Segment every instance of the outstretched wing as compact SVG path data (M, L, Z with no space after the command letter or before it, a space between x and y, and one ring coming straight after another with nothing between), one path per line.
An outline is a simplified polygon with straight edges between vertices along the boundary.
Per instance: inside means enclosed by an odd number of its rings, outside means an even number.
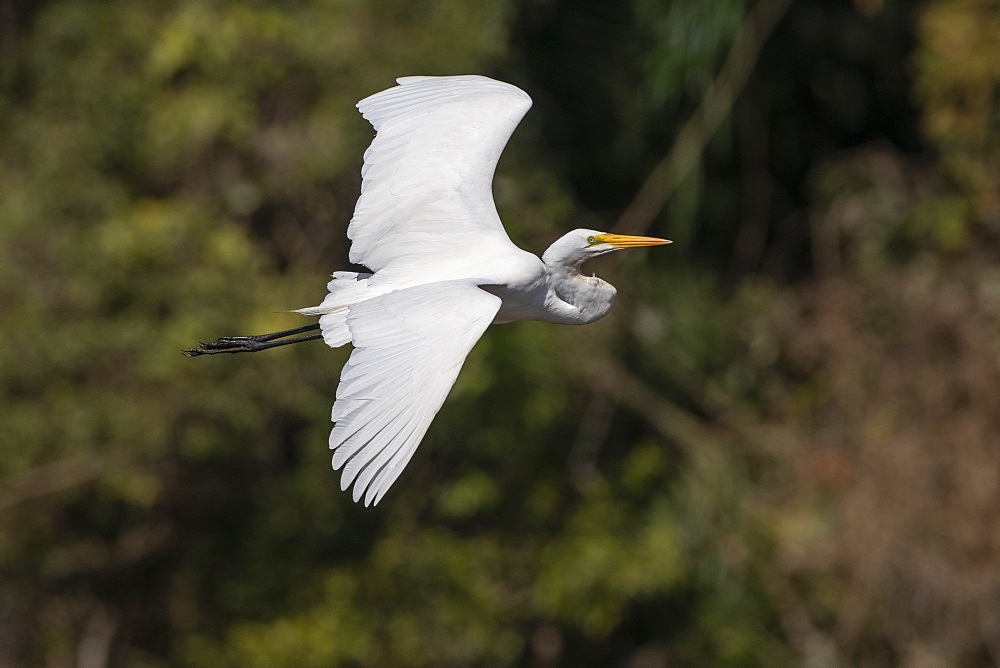
M347 319L355 348L342 373L331 418L336 424L330 436L330 447L334 449L333 468L343 468L341 487L345 490L354 482L353 498L357 502L364 493L366 505L377 503L408 462L450 390L465 359L499 310L501 299L465 282L449 281L403 289L351 306Z
M531 98L517 87L484 76L408 77L397 79L399 85L359 101L358 108L378 132L364 158L362 191L347 233L352 242L349 260L376 270L435 262L451 253L460 255L474 245L511 243L496 212L492 196L492 181L498 159L512 132L531 105Z

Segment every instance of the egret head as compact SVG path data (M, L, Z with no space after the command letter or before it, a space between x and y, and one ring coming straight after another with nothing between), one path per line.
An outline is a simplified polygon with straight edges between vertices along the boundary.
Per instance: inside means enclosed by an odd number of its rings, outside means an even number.
M670 244L669 240L649 237L622 235L587 229L576 229L566 234L551 245L544 254L542 259L548 266L565 265L577 268L585 261L594 257L626 248Z

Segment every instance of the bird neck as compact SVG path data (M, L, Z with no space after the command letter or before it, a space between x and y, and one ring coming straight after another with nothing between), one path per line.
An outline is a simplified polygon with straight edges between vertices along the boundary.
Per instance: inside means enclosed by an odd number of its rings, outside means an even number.
M568 324L586 324L602 318L610 309L616 294L615 288L606 282L594 276L589 277L579 272L580 263L572 264L546 264L546 271L548 275L548 293L546 297L546 310L554 316L553 322Z

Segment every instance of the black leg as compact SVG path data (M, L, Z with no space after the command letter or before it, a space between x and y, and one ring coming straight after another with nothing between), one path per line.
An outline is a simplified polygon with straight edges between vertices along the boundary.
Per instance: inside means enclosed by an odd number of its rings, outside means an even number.
M207 354L249 352L253 352L304 341L322 338L321 333L291 338L284 338L291 335L319 329L320 324L312 324L301 327L268 334L236 337L222 337L217 342L211 343L201 342L198 349L190 349L182 351L185 355L192 357Z

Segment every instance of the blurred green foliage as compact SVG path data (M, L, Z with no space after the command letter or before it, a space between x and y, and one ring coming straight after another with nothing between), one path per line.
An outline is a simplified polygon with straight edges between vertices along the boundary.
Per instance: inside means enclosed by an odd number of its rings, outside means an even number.
M738 0L596 0L249 2L108 3L91 0L11 1L0 7L0 303L0 434L0 665L820 665L988 665L1000 660L999 471L1000 303L997 185L1000 174L1000 5L994 0L794 2L765 47L747 89L649 231L684 243L594 266L620 288L611 316L583 329L524 323L493 328L478 345L414 460L379 507L365 510L340 491L325 445L343 351L306 343L261 355L189 360L178 353L201 339L299 326L299 316L280 311L320 302L327 272L347 267L345 231L359 187L361 156L373 133L352 105L402 75L479 72L521 84L537 101L501 162L494 195L513 239L534 252L573 226L611 227L715 78L735 36L759 5Z

